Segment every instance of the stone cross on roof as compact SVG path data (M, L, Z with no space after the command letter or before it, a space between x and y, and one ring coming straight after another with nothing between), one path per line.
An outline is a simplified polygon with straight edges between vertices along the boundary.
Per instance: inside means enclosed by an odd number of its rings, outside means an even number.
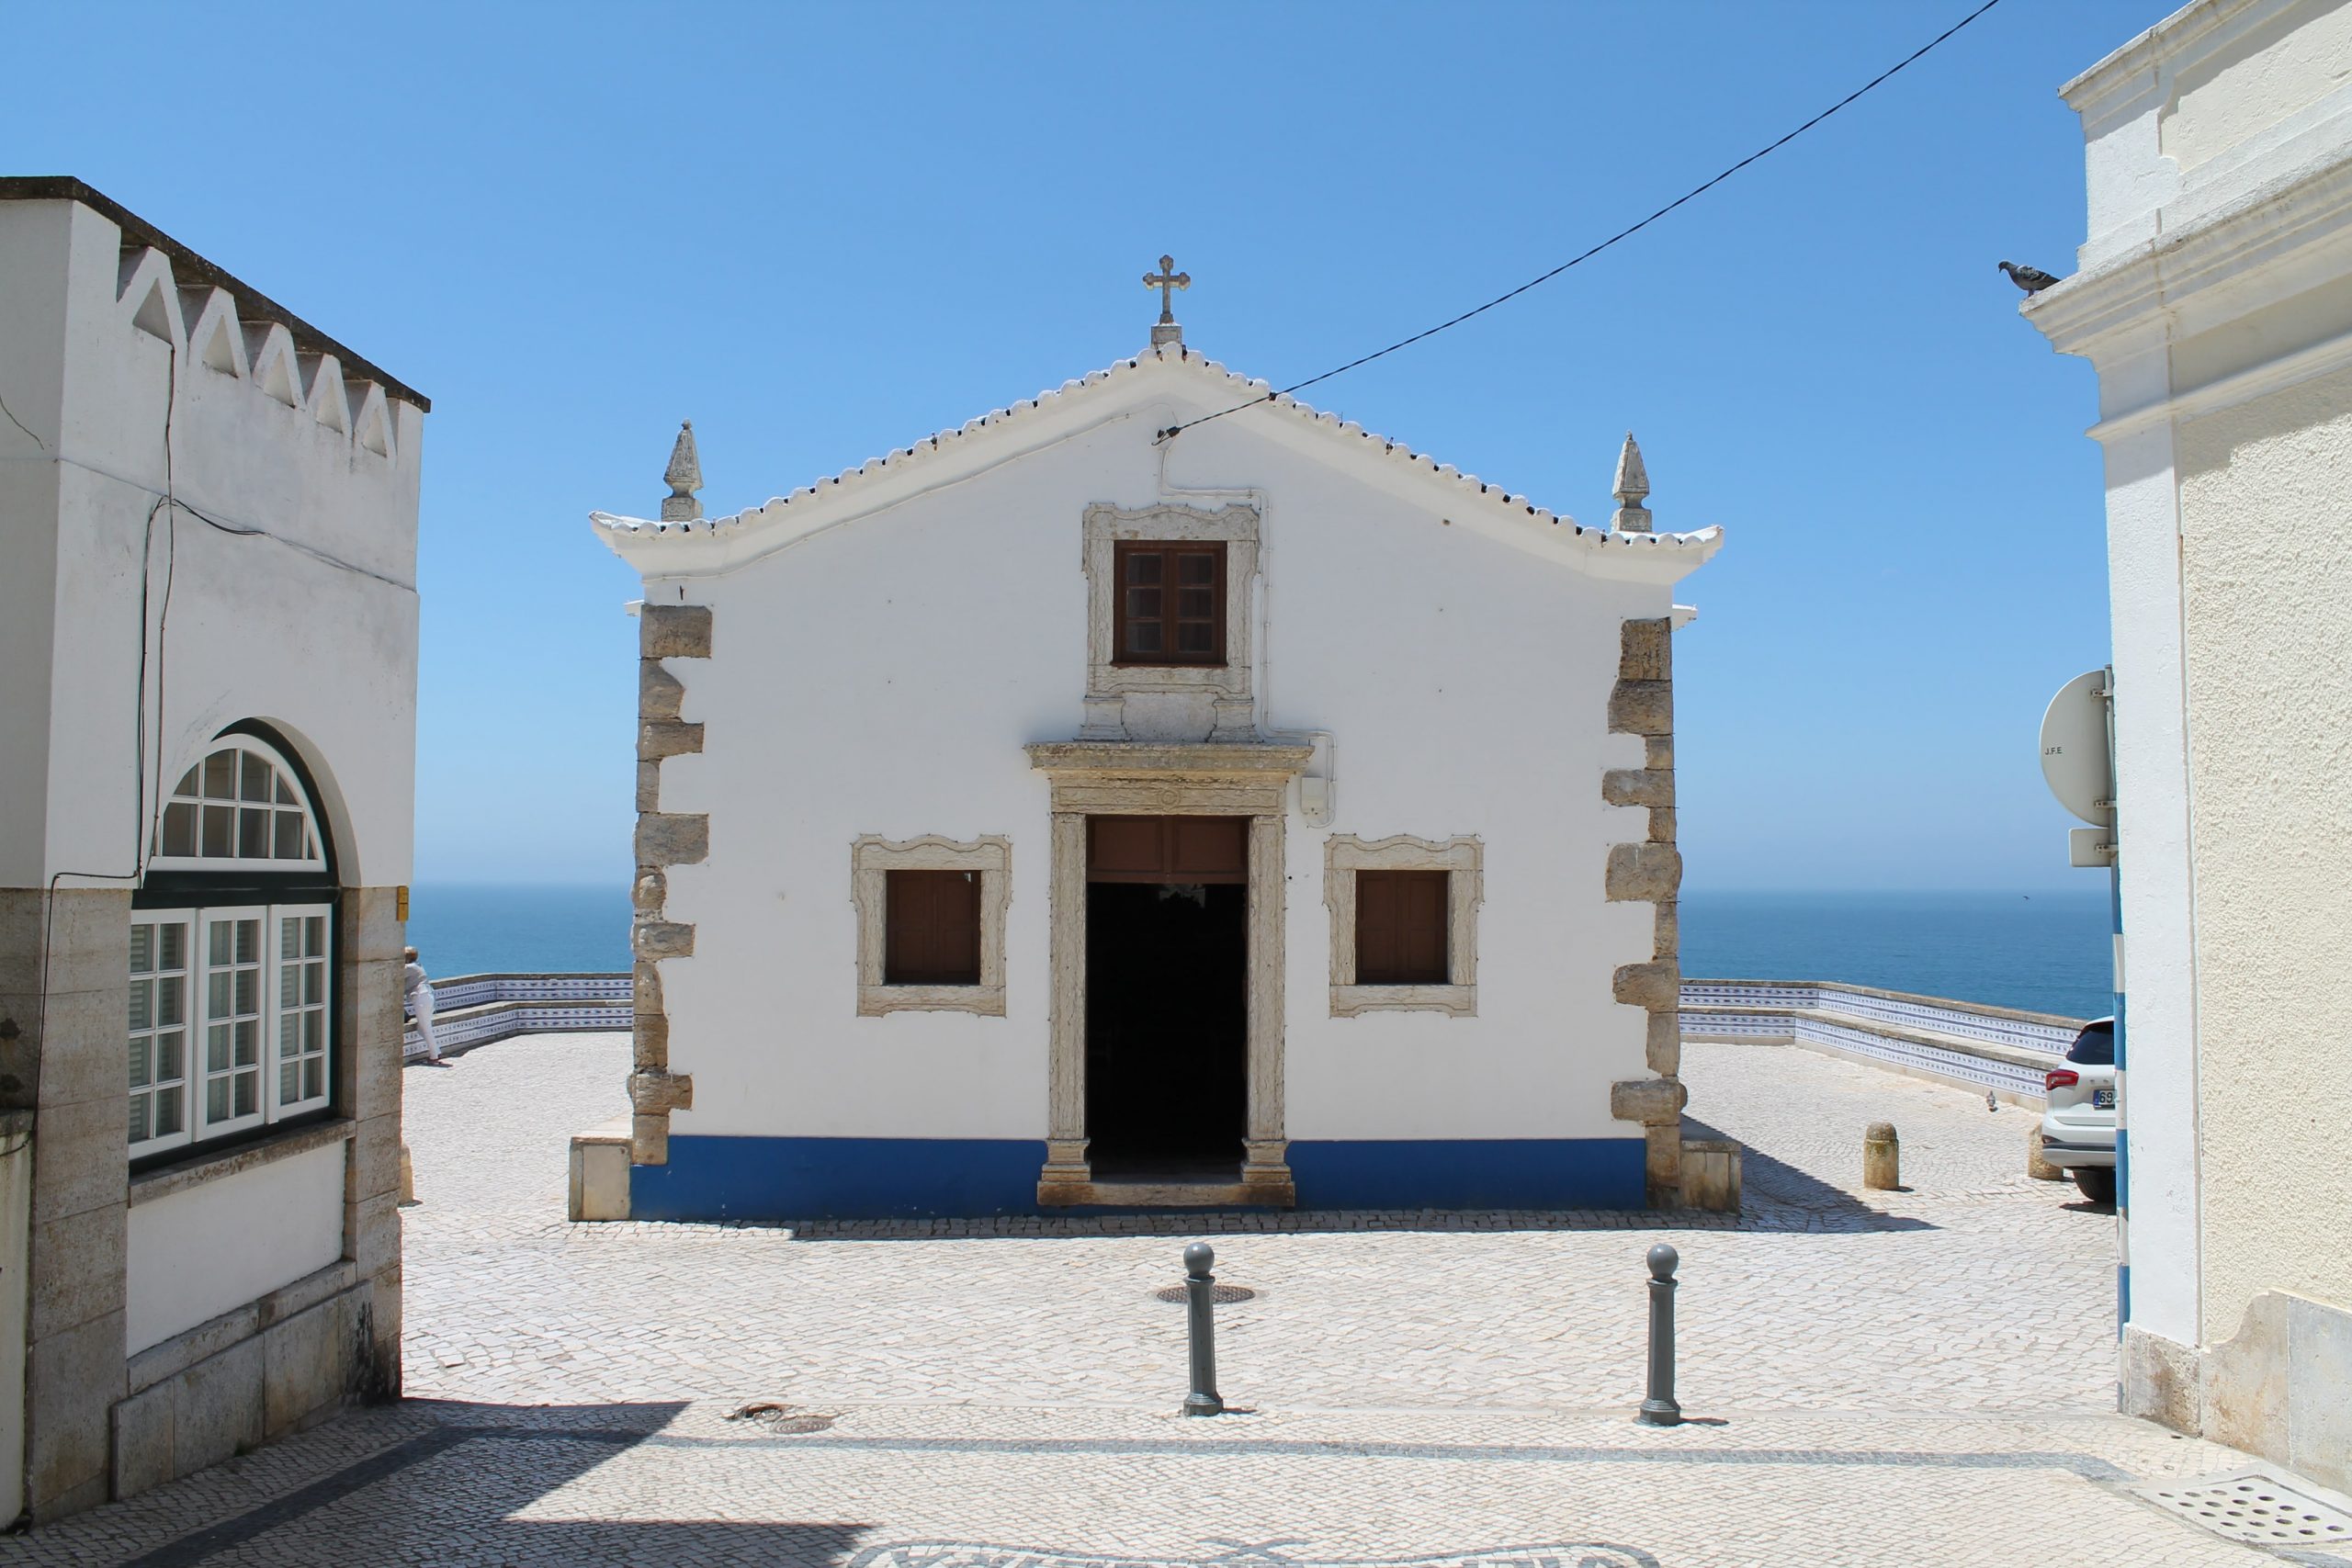
M704 485L690 420L684 422L677 437L663 479L672 493L662 502L661 519L665 522L700 519L703 511L694 493Z
M1618 532L1650 532L1652 528L1651 513L1643 503L1651 491L1644 459L1633 434L1628 431L1620 457L1613 479L1613 493L1620 505L1612 525Z
M1191 279L1188 273L1178 273L1173 270L1172 255L1164 254L1159 259L1159 273L1147 273L1142 280L1146 287L1159 288L1162 294L1162 307L1158 322L1152 329L1150 341L1153 345L1182 343L1182 330L1172 314L1172 290L1188 289Z

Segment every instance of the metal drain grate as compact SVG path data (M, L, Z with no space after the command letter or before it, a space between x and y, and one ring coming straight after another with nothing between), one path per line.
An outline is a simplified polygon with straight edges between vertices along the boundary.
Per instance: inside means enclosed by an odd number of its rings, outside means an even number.
M2247 1470L2185 1483L2153 1483L2132 1489L2141 1496L2171 1514L2232 1540L2252 1545L2311 1548L2352 1545L2352 1513L2309 1495L2259 1470Z
M1232 1304L1255 1299L1258 1292L1249 1288L1216 1282L1212 1288L1212 1300L1214 1304ZM1155 1298L1161 1302L1181 1304L1188 1301L1187 1287L1180 1284L1162 1288L1154 1292Z

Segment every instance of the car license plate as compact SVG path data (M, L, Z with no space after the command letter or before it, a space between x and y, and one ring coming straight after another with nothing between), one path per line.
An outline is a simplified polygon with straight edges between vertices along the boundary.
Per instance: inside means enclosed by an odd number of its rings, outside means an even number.
M2113 1109L2116 1103L2115 1090L2112 1087L2095 1089L2092 1101L2094 1109Z

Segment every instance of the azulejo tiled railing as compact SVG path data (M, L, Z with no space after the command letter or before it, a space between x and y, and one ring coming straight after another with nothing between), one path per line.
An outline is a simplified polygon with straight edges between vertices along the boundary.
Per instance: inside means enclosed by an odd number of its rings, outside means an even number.
M435 1034L444 1053L525 1032L627 1030L631 1026L633 980L628 972L468 975L435 982ZM405 1033L404 1056L413 1059L424 1055L423 1043L412 1023Z
M2018 1100L2040 1102L2045 1097L2043 1075L2083 1027L2080 1020L1827 982L1691 979L1681 987L1681 1032L1686 1038L1790 1042L1863 1057L1928 1077L1994 1090Z

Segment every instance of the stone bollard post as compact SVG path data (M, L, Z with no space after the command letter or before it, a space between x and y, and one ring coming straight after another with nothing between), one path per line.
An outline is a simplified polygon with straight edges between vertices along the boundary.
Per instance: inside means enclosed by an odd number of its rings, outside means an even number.
M1186 1270L1191 1389L1182 1404L1183 1416L1216 1416L1225 1409L1216 1387L1213 1307L1214 1275L1210 1271L1214 1258L1213 1249L1205 1243L1196 1242L1188 1246L1182 1254Z
M1871 1122L1866 1131L1863 1156L1863 1184L1866 1189L1890 1190L1900 1188L1899 1142L1895 1127L1891 1122Z
M399 1203L404 1205L415 1202L413 1163L409 1147L404 1143L401 1145L399 1163Z
M1674 1293L1678 1286L1674 1275L1679 1259L1672 1246L1659 1242L1649 1250L1646 1260L1651 1278L1649 1284L1648 1393L1635 1417L1640 1424L1665 1427L1679 1425L1683 1417L1674 1395Z

